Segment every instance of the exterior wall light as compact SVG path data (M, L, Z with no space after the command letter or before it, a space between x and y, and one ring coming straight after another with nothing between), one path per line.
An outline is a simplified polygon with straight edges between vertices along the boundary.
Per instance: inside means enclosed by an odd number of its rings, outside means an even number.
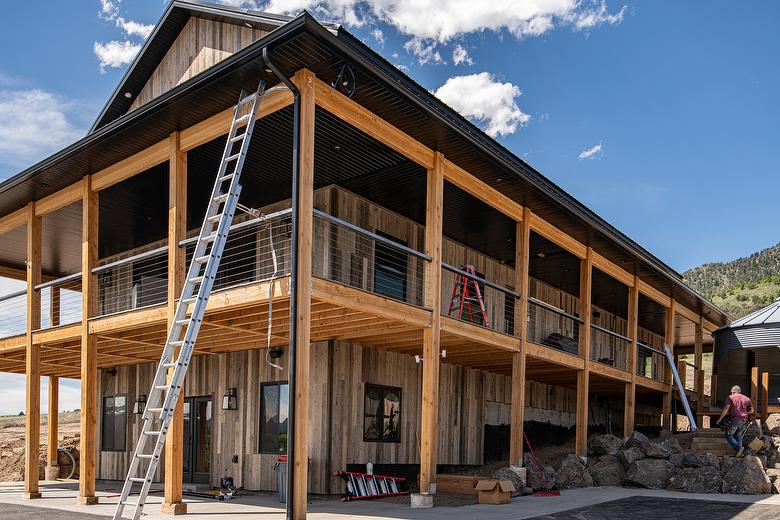
M135 401L133 407L133 414L140 415L144 413L145 408L147 401L147 396L141 393Z
M237 410L237 390L235 387L228 390L223 397L222 404L222 410Z

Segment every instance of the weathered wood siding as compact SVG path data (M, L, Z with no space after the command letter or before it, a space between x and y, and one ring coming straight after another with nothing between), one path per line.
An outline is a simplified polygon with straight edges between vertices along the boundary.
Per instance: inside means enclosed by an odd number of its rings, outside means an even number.
M245 26L193 17L191 17L182 30L132 104L129 112L170 90L181 83L193 77L230 56L265 35L267 31L249 28Z

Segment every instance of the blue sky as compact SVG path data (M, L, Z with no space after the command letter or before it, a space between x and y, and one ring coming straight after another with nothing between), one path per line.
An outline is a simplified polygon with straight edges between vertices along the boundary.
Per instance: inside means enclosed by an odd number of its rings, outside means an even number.
M322 19L343 19L347 28L422 84L493 134L504 145L671 266L681 271L705 262L730 260L778 243L775 200L780 187L777 156L780 127L780 61L779 2L756 1L737 10L731 1L676 2L661 0L558 0L477 2L460 0L367 0L274 0L254 2L223 0L228 4L294 11L306 6ZM86 0L67 2L49 1L8 3L0 36L0 176L5 179L84 134L122 75L127 60L166 6L165 0ZM23 114L40 111L32 123Z

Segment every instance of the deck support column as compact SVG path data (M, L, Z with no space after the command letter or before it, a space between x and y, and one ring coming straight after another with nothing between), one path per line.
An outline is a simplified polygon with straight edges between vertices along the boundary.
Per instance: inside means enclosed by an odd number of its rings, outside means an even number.
M669 386L668 391L664 393L663 397L662 414L663 412L662 422L663 430L668 431L673 431L676 427L675 423L676 417L672 418L672 403L674 398L675 384L673 379L672 368L666 359L664 359L665 373L665 380ZM673 356L674 352L675 324L675 310L674 299L672 299L670 306L667 310L666 314L665 335L665 342L669 348Z
M443 215L443 199L444 187L443 158L440 153L435 153L433 168L428 171L427 177L425 243L425 253L433 259L426 267L426 284L424 290L424 304L432 310L431 326L423 330L422 394L421 413L419 491L427 494L436 479L438 440L439 375L440 363L441 292L442 237Z
M186 248L179 245L180 241L186 237L187 189L187 154L181 151L179 133L175 132L170 137L169 183L168 238L168 312L167 325L170 330L175 314L175 306L184 282L186 267ZM181 515L187 513L187 505L183 501L183 474L184 416L183 412L184 392L181 393L175 408L165 442L164 491L164 498L160 508L163 514ZM174 370L169 370L168 376L170 381Z
M703 320L701 316L695 326L694 361L695 369L694 375L695 379L694 384L694 390L696 397L696 421L699 428L703 428L703 412L705 395L703 381L704 383L703 360Z
M27 231L26 244L27 250L26 273L27 288L26 311L26 354L25 358L26 390L25 443L25 467L24 496L29 499L40 498L39 485L40 416L40 346L33 343L32 331L40 328L41 309L40 302L40 291L34 288L41 282L41 245L42 233L41 218L35 216L35 203L29 203L27 207L27 217L26 221Z
M58 410L59 378L56 376L49 376L48 395L47 436L47 464L45 468L45 480L53 480L59 478L60 471L58 461Z
M761 418L762 422L766 423L769 413L769 372L761 372Z
M288 499L287 519L304 520L307 515L309 440L311 317L314 165L315 114L314 73L303 68L294 75L293 81L300 93L300 107L298 155L299 176L297 187L297 250L296 293L290 296L295 299L295 315L290 318L296 320L294 367L294 384L289 390L294 393L294 404L289 413L294 416L292 451L291 465L288 469Z
M587 457L587 444L588 430L590 359L591 315L592 269L592 248L588 247L586 257L581 260L579 301L580 316L583 321L580 325L579 338L580 352L584 362L583 369L577 372L576 415L576 432L575 449L577 454Z
M623 435L628 436L634 431L635 425L636 388L638 353L638 313L639 279L635 274L633 285L629 290L628 321L628 337L631 338L630 350L628 358L628 368L631 380L625 386L624 420Z
M98 499L95 494L97 435L98 386L97 361L97 337L89 333L89 319L95 315L97 310L97 277L91 270L96 266L98 257L98 193L92 190L92 176L86 176L83 181L82 202L82 302L80 370L81 382L80 464L78 503L84 505L98 504Z
M526 340L528 293L528 276L530 225L530 211L525 207L523 214L523 220L516 223L515 280L515 285L518 298L515 303L514 322L514 332L518 340L519 352L513 354L510 431L510 465L522 465L523 453L525 392L526 380Z

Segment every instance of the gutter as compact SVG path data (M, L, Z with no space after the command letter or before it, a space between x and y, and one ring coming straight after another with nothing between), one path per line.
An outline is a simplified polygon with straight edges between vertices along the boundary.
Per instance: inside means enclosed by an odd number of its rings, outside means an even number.
M293 140L292 159L293 163L291 201L292 220L290 290L290 333L288 379L288 420L287 443L287 466L286 520L296 519L295 502L292 498L295 485L295 444L297 377L296 378L297 362L296 344L298 323L297 318L297 312L299 293L297 289L298 283L298 257L299 207L300 169L299 159L300 153L300 92L296 85L273 64L269 56L267 47L263 47L262 52L263 60L268 67L290 90L293 94ZM304 481L303 486L308 486Z

